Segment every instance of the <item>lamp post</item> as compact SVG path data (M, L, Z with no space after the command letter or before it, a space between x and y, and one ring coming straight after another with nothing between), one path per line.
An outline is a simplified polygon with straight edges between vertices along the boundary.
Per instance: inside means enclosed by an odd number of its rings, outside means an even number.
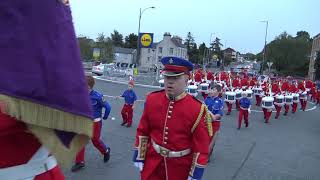
M265 21L259 21L265 23L266 23L265 38L264 45L263 56L262 71L262 75L263 73L264 67L266 56L266 44L267 40L265 39L267 39L268 25L268 20L263 20Z
M141 18L144 12L148 9L153 9L156 7L153 6L149 7L148 7L142 10L140 7L139 19L138 32L137 48L137 54L136 63L139 64L140 62L140 48L139 44L140 40L140 35L139 37L140 32Z

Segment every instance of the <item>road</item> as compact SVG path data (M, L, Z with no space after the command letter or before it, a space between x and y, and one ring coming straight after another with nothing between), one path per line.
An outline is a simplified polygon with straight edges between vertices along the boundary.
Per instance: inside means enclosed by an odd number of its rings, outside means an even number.
M274 119L274 112L269 124L264 123L260 107L253 107L254 112L250 113L250 123L249 128L236 129L238 112L233 110L231 115L223 117L223 122L217 142L212 160L206 169L203 180L312 180L316 180L320 179L320 173L319 169L320 165L320 108L315 108L313 104L308 103L308 112L300 112L286 116L282 116L278 119ZM157 90L157 89L145 87L135 87L135 91L140 99L134 112L133 127L129 128L119 126L122 121L120 112L124 101L120 99L116 100L113 96L119 95L126 89L127 85L107 82L97 80L95 89L105 94L112 107L112 110L108 120L104 121L102 136L103 141L107 143L111 148L111 158L109 162L104 164L102 158L96 149L94 149L91 142L86 149L86 168L76 173L65 170L66 179L79 180L98 180L103 179L132 180L136 180L140 179L139 173L132 163L132 149L134 141L136 128L142 113L145 96L148 92ZM110 119L115 116L115 120Z

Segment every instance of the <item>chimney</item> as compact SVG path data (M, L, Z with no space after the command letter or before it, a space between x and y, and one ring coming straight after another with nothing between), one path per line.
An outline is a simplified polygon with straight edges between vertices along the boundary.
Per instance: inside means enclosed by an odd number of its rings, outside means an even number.
M163 39L164 41L168 41L171 40L171 34L169 32L165 32L164 35Z

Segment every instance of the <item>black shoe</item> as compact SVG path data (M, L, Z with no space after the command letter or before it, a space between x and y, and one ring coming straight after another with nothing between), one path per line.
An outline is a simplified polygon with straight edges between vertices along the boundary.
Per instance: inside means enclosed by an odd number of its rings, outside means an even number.
M240 127L238 127L237 130L240 130Z
M130 125L125 126L128 128L129 128L132 126Z
M287 113L285 113L282 115L287 116Z
M263 122L266 123L268 123L268 121Z
M228 112L227 111L226 115L230 115L232 113Z
M108 146L107 151L104 155L104 159L103 157L104 163L105 163L109 161L110 157L110 154L111 150Z
M74 165L73 166L71 169L72 172L76 172L84 168L85 167L85 163L83 162L79 163L77 163Z
M124 126L126 123L126 122L124 122L120 124L122 125L120 126Z
M277 115L275 118L276 119L278 119Z

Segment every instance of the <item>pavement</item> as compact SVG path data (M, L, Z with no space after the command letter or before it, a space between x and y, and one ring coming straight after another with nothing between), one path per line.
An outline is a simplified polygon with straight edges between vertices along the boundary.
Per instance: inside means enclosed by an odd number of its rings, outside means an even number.
M221 130L214 151L214 155L205 171L203 180L312 180L316 180L320 179L320 139L320 107L314 107L314 104L308 103L307 112L303 112L299 111L295 114L290 114L286 116L281 115L279 119L274 119L275 113L273 113L269 124L264 123L261 107L252 106L254 111L249 115L250 123L248 128L236 129L237 123L238 112L234 109L231 115L227 115L223 116ZM111 147L111 160L107 163L103 163L103 158L90 142L86 149L86 167L79 172L73 173L68 170L64 170L67 179L78 180L98 180L103 179L136 180L140 179L139 171L133 166L132 159L132 149L135 138L135 132L141 115L143 110L144 99L148 93L159 89L160 88L149 86L135 86L134 88L139 100L134 110L133 125L130 129L120 125L122 121L120 112L123 104L123 100L114 98L122 93L127 87L126 83L121 84L110 81L105 81L97 80L95 89L105 94L107 99L112 107L108 120L104 121L102 132L102 139L107 145ZM111 120L113 116L116 120Z

